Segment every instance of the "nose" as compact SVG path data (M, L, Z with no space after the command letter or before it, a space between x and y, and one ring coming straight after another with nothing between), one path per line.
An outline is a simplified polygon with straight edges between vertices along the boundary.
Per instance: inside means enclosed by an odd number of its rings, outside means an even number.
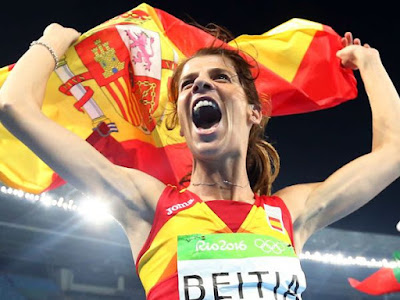
M197 78L194 83L192 89L192 93L203 93L211 90L215 88L214 87L213 83L208 80L204 78Z

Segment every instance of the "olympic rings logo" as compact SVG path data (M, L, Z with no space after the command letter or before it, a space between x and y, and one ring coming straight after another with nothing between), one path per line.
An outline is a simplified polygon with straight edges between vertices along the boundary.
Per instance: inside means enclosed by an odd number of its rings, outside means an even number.
M254 245L258 248L260 248L263 252L267 253L282 254L285 250L287 248L285 244L268 240L264 240L259 238L254 241Z

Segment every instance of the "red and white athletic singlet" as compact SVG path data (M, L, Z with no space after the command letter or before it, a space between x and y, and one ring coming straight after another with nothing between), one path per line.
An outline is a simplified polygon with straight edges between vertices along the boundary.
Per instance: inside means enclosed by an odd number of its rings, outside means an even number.
M149 300L199 300L230 299L234 300L274 299L299 299L306 286L305 276L294 250L291 218L288 210L281 198L274 196L255 196L255 202L237 231L233 232L211 208L196 195L186 190L180 191L175 187L167 186L159 199L151 232L137 259L136 268Z

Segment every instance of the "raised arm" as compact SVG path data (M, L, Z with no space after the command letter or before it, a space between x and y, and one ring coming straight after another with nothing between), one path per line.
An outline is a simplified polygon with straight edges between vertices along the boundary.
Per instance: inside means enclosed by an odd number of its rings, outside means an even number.
M312 233L344 217L367 203L400 176L400 103L399 96L381 61L378 51L366 44L362 46L359 39L353 40L351 33L346 33L342 41L344 46L337 54L341 61L343 66L348 68L359 69L371 106L373 131L371 152L358 158L339 169L323 182L317 183L295 185L282 190L276 193L285 200L292 214L296 239L300 249Z
M88 195L98 198L109 203L115 216L122 224L129 225L131 218L151 219L156 202L164 187L163 183L152 177L142 172L117 166L113 164L85 141L48 118L40 111L45 92L47 82L55 66L55 60L51 52L46 46L38 44L31 47L18 61L0 90L0 121L8 130L26 145L48 165L63 178L74 186ZM72 43L78 39L79 33L73 29L63 27L57 24L51 24L45 30L43 35L38 41L50 47L56 56L61 57Z

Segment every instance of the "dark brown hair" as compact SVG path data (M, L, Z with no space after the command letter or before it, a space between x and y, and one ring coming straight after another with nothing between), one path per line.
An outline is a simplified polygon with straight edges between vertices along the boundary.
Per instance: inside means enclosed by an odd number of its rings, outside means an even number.
M271 195L272 184L279 173L280 163L279 155L273 146L265 140L264 132L269 119L268 115L263 117L261 124L252 126L249 136L249 141L246 159L246 167L250 185L253 191L263 195ZM252 75L253 66L247 60L243 58L238 50L227 49L221 45L204 48L199 50L190 57L178 65L172 77L169 92L170 101L175 105L175 110L174 114L170 115L167 121L167 128L172 129L176 126L178 122L176 110L176 105L179 94L179 82L183 68L188 61L195 57L211 55L218 55L231 60L248 100L248 104L253 104L255 109L262 110L262 104L255 85L255 81L256 75ZM263 101L269 101L269 99L263 99ZM264 103L264 105L269 105L269 103Z

